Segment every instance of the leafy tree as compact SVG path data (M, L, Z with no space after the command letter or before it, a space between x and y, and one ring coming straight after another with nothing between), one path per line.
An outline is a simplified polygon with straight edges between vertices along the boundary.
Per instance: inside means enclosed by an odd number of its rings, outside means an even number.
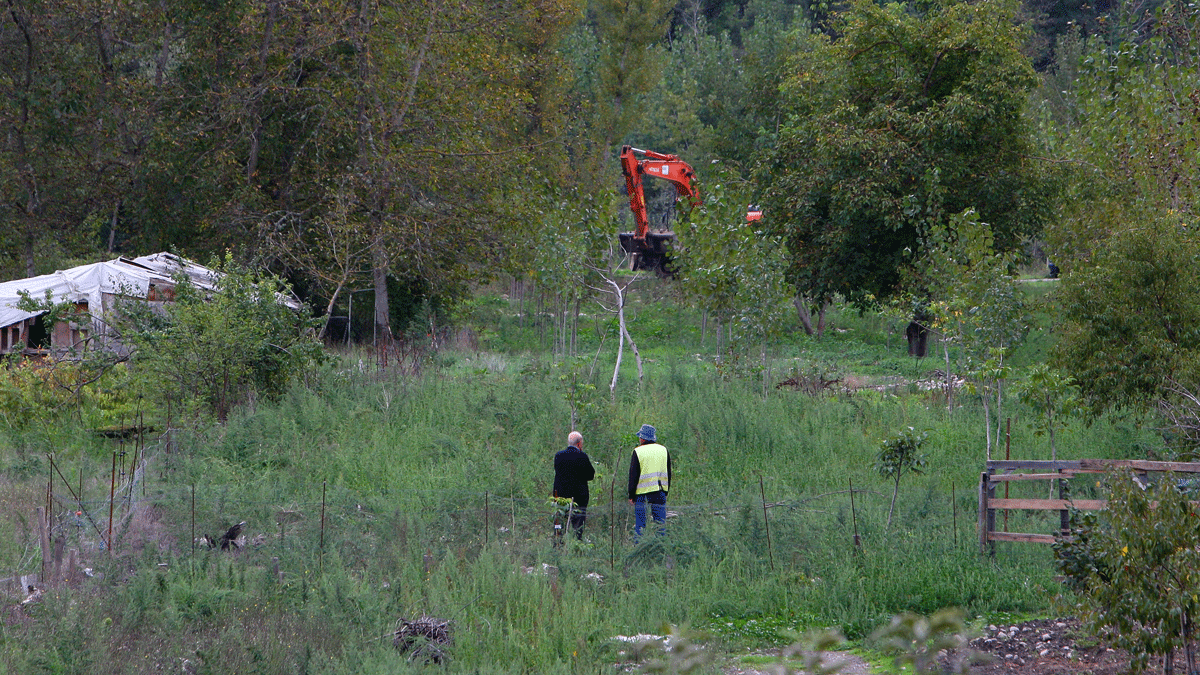
M1168 396L1171 383L1196 386L1196 365L1200 360L1200 309L1194 291L1200 283L1200 240L1193 231L1173 219L1165 218L1148 223L1136 223L1100 242L1088 265L1077 265L1061 284L1062 328L1055 355L1058 364L1078 379L1085 408L1094 416L1110 409L1144 413Z
M612 231L614 223L608 215L607 202L614 198L613 193L597 196L578 189L562 190L552 188L542 196L542 206L535 221L537 230L543 232L529 262L531 278L535 280L543 294L550 294L550 312L555 316L553 352L574 356L577 342L577 329L581 303L593 297L598 284L604 287L598 294L605 296L611 291L607 279L612 277L613 243ZM601 261L609 261L609 268L601 269Z
M590 23L598 47L595 68L596 139L603 154L610 153L618 140L625 136L640 117L645 103L645 94L659 83L665 59L663 49L673 1L669 0L593 0L590 4Z
M1188 673L1197 669L1191 643L1197 636L1196 618L1200 610L1200 576L1193 573L1200 561L1200 511L1170 473L1148 486L1136 480L1131 473L1125 472L1108 476L1108 507L1089 523L1078 521L1071 535L1055 544L1059 567L1079 597L1080 616L1095 632L1107 634L1116 647L1127 649L1134 657L1131 665L1136 673L1144 670L1151 655L1169 655L1175 650L1184 647Z
M1055 440L1055 425L1063 423L1061 418L1068 418L1076 411L1078 400L1076 387L1074 378L1043 363L1034 365L1028 372L1024 384L1018 391L1019 399L1039 414L1033 423L1037 436L1048 433L1051 447L1051 460L1057 460Z
M893 436L883 440L880 444L875 464L876 471L883 477L894 480L894 490L889 509L887 527L890 527L901 478L906 473L922 474L927 463L927 457L919 451L929 436L929 430L918 430L910 426Z
M821 39L813 49L795 55L783 87L783 122L755 176L764 191L763 210L775 230L784 236L792 257L790 275L800 294L819 300L838 294L860 304L890 297L902 289L903 272L913 263L908 254L926 245L930 227L972 207L992 228L997 250L1012 250L1026 234L1037 231L1048 216L1050 189L1031 154L1030 135L1022 117L1026 96L1037 80L1021 50L1022 31L1012 20L1018 5L1006 0L982 3L880 4L856 0L833 23L835 38Z
M662 76L662 85L649 93L649 111L668 109L679 112L672 115L643 115L644 122L634 133L651 148L671 148L690 159L695 166L705 166L714 158L744 174L750 170L758 153L760 132L774 128L778 110L779 88L789 56L804 47L810 38L793 7L780 0L750 0L740 12L739 30L723 29L703 12L681 25L678 18L684 3L677 6L677 17L670 44L669 63Z
M271 248L292 270L302 273L316 285L329 299L325 309L325 320L318 335L318 340L325 336L335 307L343 291L352 292L352 286L366 281L369 275L371 244L361 210L357 208L355 195L349 189L335 189L331 203L323 214L308 222L297 219L288 219L268 234Z
M960 345L961 366L968 374L983 403L987 444L987 457L991 457L993 412L998 424L1002 418L1003 386L1009 372L1003 357L1023 341L1027 328L1025 307L1023 297L1011 272L1015 262L1013 253L994 253L993 233L989 225L980 221L974 210L951 215L946 224L936 223L930 226L926 246L913 272L920 277L912 286L921 289L933 299L927 306L921 306L922 296L914 296L910 301L919 307L919 312L932 318L934 327L941 330L946 368L948 407L952 408L952 373L949 343L953 341ZM996 439L1001 435L997 426Z
M140 177L146 188L136 216L148 242L153 232L205 252L236 244L243 259L265 260L291 273L310 276L332 302L348 280L365 276L374 284L377 333L386 338L392 331L388 285L395 279L412 280L433 298L454 298L472 281L498 270L523 238L510 235L532 211L530 200L515 198L529 183L535 145L560 133L564 107L555 92L560 82L559 39L581 9L573 0L532 0L512 4L419 2L339 3L322 0L311 3L217 3L173 7L170 46L179 52L178 65L163 81L174 107L157 130L152 147L156 157Z
M313 323L283 302L288 289L279 280L238 268L228 256L213 281L218 288L210 293L181 278L177 280L175 302L164 306L162 314L156 313L145 302L131 301L123 304L125 336L134 346L133 365L151 386L159 388L164 398L190 405L198 403L224 421L235 406L258 394L270 397L280 394L288 384L324 358L322 348L312 335Z
M1200 119L1195 113L1194 85L1200 62L1199 9L1185 5L1163 5L1150 15L1119 15L1120 22L1107 40L1094 37L1075 41L1078 59L1062 64L1075 77L1054 109L1050 149L1072 166L1064 217L1047 231L1047 240L1065 274L1062 286L1063 330L1055 361L1079 381L1082 404L1091 416L1115 409L1141 415L1157 408L1167 414L1167 441L1180 453L1193 453L1197 445L1186 422L1195 406L1187 393L1197 391L1196 364L1199 328L1195 297L1197 244L1193 228L1200 176L1195 148Z
M16 0L7 4L0 26L0 124L5 130L5 141L0 148L0 273L31 275L48 272L65 260L94 256L101 247L100 233L121 211L121 195L141 157L147 131L145 98L149 81L144 64L144 41L155 9L137 1L120 11L106 2L83 5L63 0L36 2Z
M1003 347L988 349L987 357L983 360L971 363L972 367L968 373L972 387L979 394L984 410L986 437L986 458L989 462L992 457L992 448L999 443L1001 436L1001 413L1004 397L1004 387L1012 371L1011 367L1004 362L1009 350ZM990 422L993 417L997 420L997 424L994 444Z
M730 328L734 344L729 349L758 348L766 390L767 345L781 333L790 295L784 276L786 262L779 238L762 231L759 222L747 222L744 211L750 188L729 171L717 172L723 180L703 188L701 206L693 210L678 227L682 248L677 257L681 287L706 311ZM718 355L722 351L718 337Z
M1075 264L1090 265L1108 237L1131 227L1147 227L1160 217L1181 224L1193 216L1200 196L1200 169L1196 141L1200 126L1193 97L1200 62L1200 8L1185 4L1165 4L1145 15L1114 13L1115 24L1112 35L1074 38L1059 67L1066 85L1042 106L1055 122L1046 124L1047 150L1070 168L1063 218L1047 229L1047 240L1059 265L1068 275Z

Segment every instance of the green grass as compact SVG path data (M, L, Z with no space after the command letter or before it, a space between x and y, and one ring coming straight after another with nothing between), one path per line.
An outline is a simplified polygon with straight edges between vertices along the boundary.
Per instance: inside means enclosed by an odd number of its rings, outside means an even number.
M393 673L419 670L390 645L396 619L431 614L454 622L450 672L567 673L607 671L622 660L613 636L661 632L665 623L694 626L710 632L712 648L733 650L782 644L785 632L837 626L856 641L897 612L963 607L971 617L1048 612L1059 589L1048 547L1002 543L994 560L977 554L974 493L984 460L982 412L969 397L951 414L937 395L907 387L812 396L762 385L761 376L725 377L700 351L696 313L665 303L640 307L631 324L648 364L640 389L629 357L614 399L608 398L612 341L593 366L597 335L582 339L579 360L556 360L537 350L445 352L419 376L405 377L357 365L369 357L348 353L281 397L240 410L223 425L180 429L171 448L150 447L155 462L138 494L139 515L119 526L114 556L99 549L96 532L56 510L57 533L100 573L78 588L58 588L30 611L30 621L0 627L0 673L177 671L185 659L196 672ZM0 522L0 555L6 570L35 571L41 563L28 521L43 498L49 446L66 476L83 476L84 508L100 522L107 517L110 445L67 421L59 428L9 435L1 453L7 514ZM880 319L838 311L825 341L797 335L776 347L772 373L815 362L870 379L925 369L904 355L900 336L882 336ZM642 423L653 423L676 461L668 538L631 542L632 514L621 493L634 433ZM571 400L598 472L585 545L554 548L550 541L552 454L563 446L571 423ZM930 430L928 473L903 478L893 526L885 526L892 485L878 477L872 466L879 440L909 425ZM1058 436L1060 458L1141 456L1157 439L1128 423L1068 424ZM214 534L243 519L253 544L235 554L191 549L194 488L196 534ZM1047 458L1049 444L1031 433L1029 412L1010 401L1013 458ZM506 346L535 342L532 329L497 310L489 329ZM1010 531L1050 532L1056 525L1048 515L1012 515ZM300 514L284 530L277 521L282 511ZM1092 489L1077 478L1076 495Z

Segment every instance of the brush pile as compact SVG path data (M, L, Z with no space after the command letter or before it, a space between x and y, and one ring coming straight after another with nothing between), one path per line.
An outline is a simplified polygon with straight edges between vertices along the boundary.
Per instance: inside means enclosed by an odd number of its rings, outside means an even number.
M402 653L408 653L410 660L417 662L441 664L447 658L446 649L452 642L448 620L423 615L413 621L403 618L398 619L393 641L393 645Z

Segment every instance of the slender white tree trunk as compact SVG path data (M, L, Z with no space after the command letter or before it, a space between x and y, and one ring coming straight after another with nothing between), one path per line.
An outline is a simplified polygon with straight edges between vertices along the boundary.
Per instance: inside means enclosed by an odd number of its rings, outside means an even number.
M611 285L616 301L616 310L618 318L619 329L618 342L618 348L614 370L610 385L610 399L615 400L615 390L623 357L624 343L624 337L626 333L623 309L623 295L619 285L611 279L605 279Z
M622 333L627 341L634 355L638 376L639 389L644 378L643 366L639 351L636 344L627 329L624 317L622 304L619 315L619 326Z
M949 341L949 337L948 333L943 333L943 345L945 361L945 371L946 393L948 412L953 412L953 377L951 371L951 366L948 347Z

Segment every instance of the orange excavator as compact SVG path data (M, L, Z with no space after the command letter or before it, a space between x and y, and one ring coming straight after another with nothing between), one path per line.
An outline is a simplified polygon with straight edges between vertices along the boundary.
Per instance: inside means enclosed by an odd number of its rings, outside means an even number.
M650 232L642 181L644 174L667 180L673 183L677 191L677 199L689 198L693 208L702 203L694 182L695 173L692 167L676 155L638 149L627 145L622 147L620 160L635 224L635 231L620 233L619 237L622 249L631 254L631 269L636 270L653 270L660 275L667 276L671 274L667 266L670 242L675 236L673 232Z
M642 179L645 174L671 181L677 190L677 200L688 197L693 208L700 205L701 201L695 182L695 173L692 167L676 155L644 150L625 145L621 150L620 159L630 203L635 222L635 231L619 233L619 238L622 249L631 254L631 270L654 270L659 276L674 277L674 271L670 266L669 256L670 242L676 237L672 231L650 232ZM746 222L752 222L762 219L761 207L752 204L747 208Z

